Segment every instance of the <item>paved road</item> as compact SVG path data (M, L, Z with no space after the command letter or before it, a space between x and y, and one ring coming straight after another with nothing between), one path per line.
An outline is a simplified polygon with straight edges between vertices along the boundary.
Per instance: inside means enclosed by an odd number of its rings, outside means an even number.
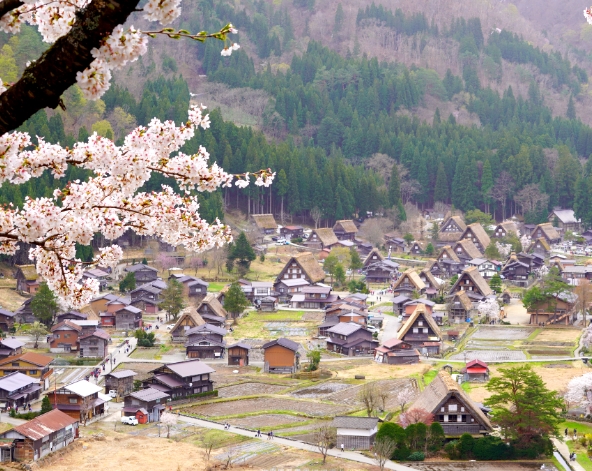
M348 451L342 452L337 449L332 449L327 453L331 456L337 457L361 463L373 465L377 465L376 460L371 459L359 453ZM276 444L317 453L319 453L318 448L310 444L294 440L290 440L278 437L274 437L273 442ZM223 425L190 417L183 416L179 416L179 421L206 428L220 430L224 430ZM254 438L255 431L247 430L231 426L228 432L249 437ZM397 471L416 471L412 468L392 462L388 462L384 468ZM267 440L265 434L260 440Z
M389 340L397 337L397 333L400 326L400 322L398 321L398 317L393 316L389 315L385 315L383 328L379 337L380 342L383 343Z
M570 452L568 447L566 443L560 440L553 438L552 441L555 447L563 459L562 465L565 465L565 469L569 470L570 466L575 471L586 471L579 463L573 461L569 461L569 456ZM569 462L569 465L566 463Z

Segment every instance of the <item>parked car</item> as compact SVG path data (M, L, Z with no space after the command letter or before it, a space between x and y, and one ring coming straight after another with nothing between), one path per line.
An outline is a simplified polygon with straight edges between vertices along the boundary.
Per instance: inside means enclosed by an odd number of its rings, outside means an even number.
M377 334L380 330L380 329L374 326L369 325L369 326L365 327L368 328L366 329L373 333L376 332Z
M125 416L121 418L121 423L124 424L135 426L139 423L136 417L132 416Z
M270 239L273 241L278 241L278 237L276 236L275 236Z

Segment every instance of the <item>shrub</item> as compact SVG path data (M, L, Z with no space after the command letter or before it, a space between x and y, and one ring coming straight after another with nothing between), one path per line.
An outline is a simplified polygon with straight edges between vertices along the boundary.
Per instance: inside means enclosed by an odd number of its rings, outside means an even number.
M450 460L456 460L460 459L460 454L458 448L458 442L459 441L455 440L450 442L445 445L444 450Z
M377 440L381 438L388 438L396 442L396 449L392 456L392 459L397 460L405 460L409 456L410 452L406 442L406 434L405 429L398 425L391 422L384 422L380 427L376 436Z
M433 453L441 450L445 441L445 434L441 424L437 422L433 422L429 427L428 446L428 451Z
M466 459L472 456L473 450L475 444L475 440L473 436L467 433L466 433L461 436L459 441L458 448L461 459Z
M541 456L551 456L553 452L553 445L550 439L546 437L535 436L525 440L514 443L514 448L515 458L522 459L535 459Z
M425 456L423 452L417 452L417 451L410 454L407 459L409 461L423 461L425 460Z
M476 460L498 460L511 459L513 454L513 450L511 446L506 445L499 437L488 436L476 440L473 449L473 454Z

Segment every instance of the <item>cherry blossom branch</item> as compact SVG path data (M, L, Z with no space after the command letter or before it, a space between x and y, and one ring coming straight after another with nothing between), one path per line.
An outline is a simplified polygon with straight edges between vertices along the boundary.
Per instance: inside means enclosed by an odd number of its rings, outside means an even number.
M20 7L25 4L20 0L4 0L0 2L0 17Z

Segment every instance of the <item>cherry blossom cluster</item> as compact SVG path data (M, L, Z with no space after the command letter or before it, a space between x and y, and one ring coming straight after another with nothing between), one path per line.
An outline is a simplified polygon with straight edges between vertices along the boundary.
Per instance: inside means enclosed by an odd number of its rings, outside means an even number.
M209 127L209 118L203 114L205 106L191 108L187 123L177 126L173 122L154 119L146 126L140 126L127 135L122 146L117 146L110 140L93 134L86 143L76 143L71 150L39 139L38 146L32 149L29 134L17 132L0 136L0 182L22 183L39 176L47 169L57 178L64 176L69 165L92 170L94 176L87 181L71 181L66 187L54 191L52 198L26 199L22 209L7 206L0 209L0 253L12 254L18 249L18 241L33 245L29 256L36 261L38 271L54 292L72 306L81 306L97 293L98 286L92 281L80 281L86 265L75 259L75 244L89 245L95 233L101 233L109 240L117 239L129 228L142 235L154 236L173 246L182 246L197 253L232 241L230 230L218 221L210 225L198 215L199 203L194 191L214 191L219 187L230 186L236 178L241 187L254 178L257 185L269 186L276 175L269 170L235 176L227 173L216 164L208 164L209 154L203 147L193 156L178 151L194 135L196 126ZM146 193L137 191L150 177L154 171L175 179L184 192L181 196L170 187L164 185L161 192ZM122 251L117 245L102 250L92 264L112 266L121 259Z
M584 407L587 415L592 413L592 373L588 373L581 376L571 379L567 386L567 390L564 395L565 400L572 405L580 405Z
M592 7L589 7L584 10L584 16L589 24L592 24Z
M479 302L477 306L477 309L480 315L485 317L491 320L495 320L499 318L500 310L499 304L495 298L489 298Z

